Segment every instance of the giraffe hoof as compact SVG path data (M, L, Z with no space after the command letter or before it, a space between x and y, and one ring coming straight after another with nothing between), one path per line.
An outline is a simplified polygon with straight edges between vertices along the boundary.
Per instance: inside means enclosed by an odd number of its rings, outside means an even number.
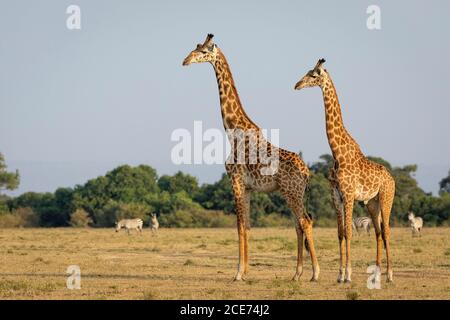
M345 281L343 282L347 283L351 283L352 282L351 279L345 279Z
M337 280L338 283L344 283L344 279L343 279L339 277Z
M298 281L300 278L302 274L302 272L296 272L292 279L292 281Z
M310 280L310 282L318 282L318 278L317 278L313 276Z
M240 274L238 274L234 277L233 281L245 281L245 279L243 275L239 273Z
M393 273L391 269L390 271L388 271L387 281L388 283L392 283L393 281Z

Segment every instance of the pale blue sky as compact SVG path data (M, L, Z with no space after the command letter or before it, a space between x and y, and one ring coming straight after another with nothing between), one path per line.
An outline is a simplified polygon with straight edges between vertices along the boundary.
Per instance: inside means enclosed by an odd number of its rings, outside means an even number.
M222 128L216 83L212 68L208 65L181 66L182 59L209 33L214 33L216 42L228 58L244 107L253 120L263 128L280 128L280 146L293 151L302 150L306 161L311 162L329 151L325 133L323 104L320 89L293 91L295 82L322 57L327 59L326 66L337 87L346 126L366 154L381 156L395 165L419 164L417 177L422 188L436 192L439 180L450 170L450 149L448 121L450 117L450 95L448 75L450 68L450 3L446 1L347 1L344 7L337 1L184 1L119 1L77 0L3 1L0 13L0 150L6 157L10 169L19 169L22 176L21 186L14 194L30 191L53 191L59 186L72 186L102 174L120 164L150 164L161 174L183 170L197 176L202 183L216 180L224 170L222 165L203 165L177 166L171 163L170 152L174 144L169 138L173 130L179 128L192 129L194 120L202 120L205 128ZM66 27L66 7L71 4L80 5L82 12L82 31L69 31ZM375 3L381 7L381 30L371 31L366 28L366 7Z

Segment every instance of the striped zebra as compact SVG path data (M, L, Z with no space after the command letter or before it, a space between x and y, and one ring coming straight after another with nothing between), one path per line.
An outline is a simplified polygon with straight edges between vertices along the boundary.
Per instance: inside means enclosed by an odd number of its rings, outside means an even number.
M421 235L421 231L423 227L423 219L420 217L415 217L414 213L413 212L409 212L408 217L409 222L410 220L410 226L412 231L412 235Z
M117 222L116 221L115 227L116 225L115 230L117 232L119 232L120 229L125 228L127 231L128 235L130 235L130 230L133 229L134 229L140 232L141 234L143 225L143 220L139 218L136 219L123 219Z
M159 223L157 217L158 216L154 213L152 213L151 216L150 224L152 233L155 234L156 234L158 229L159 229Z
M353 230L357 231L358 235L359 235L361 229L365 230L369 236L370 234L370 227L372 222L371 218L367 217L355 217L357 218L353 218L352 225Z

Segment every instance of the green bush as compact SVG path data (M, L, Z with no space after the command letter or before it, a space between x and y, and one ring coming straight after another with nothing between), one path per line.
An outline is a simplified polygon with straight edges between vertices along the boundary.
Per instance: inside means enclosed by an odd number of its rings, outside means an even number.
M109 227L114 226L115 222L122 219L141 218L144 222L144 224L148 223L150 214L153 209L149 206L144 204L134 203L122 203L113 201L109 201L101 210L97 210L94 214L95 225L99 227Z
M294 223L292 218L276 213L271 213L271 214L260 216L255 222L254 220L253 226L258 227L290 227L294 226Z
M328 228L332 227L333 228L337 228L337 218L331 219L333 218L322 218L324 219L320 219L314 220L313 225L313 227L321 227Z
M236 225L236 219L234 215L227 215L220 211L216 211L200 209L195 210L179 210L173 213L162 214L159 219L160 225L164 227L175 228L179 228L192 227L196 228L209 227L232 227Z

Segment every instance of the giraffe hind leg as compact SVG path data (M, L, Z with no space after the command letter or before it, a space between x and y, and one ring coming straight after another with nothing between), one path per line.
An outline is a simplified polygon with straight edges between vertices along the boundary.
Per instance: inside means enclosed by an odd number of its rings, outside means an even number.
M296 228L300 228L297 234L298 246L297 269L293 279L295 280L299 278L303 270L302 261L303 246L303 235L305 236L307 245L312 262L313 274L311 281L317 281L320 273L320 268L318 263L314 245L312 227L312 220L307 214L302 202L305 186L304 188L304 183L299 183L299 186L293 190L282 186L280 190L289 207L294 215L294 217L296 224ZM303 189L301 185L301 184L303 184Z
M338 234L340 261L339 273L338 275L337 282L340 283L344 282L345 269L344 242L344 235L345 231L344 224L344 213L343 204L339 192L336 188L332 188L332 195L333 203L337 216ZM352 223L352 228L354 226Z
M381 218L381 210L378 199L376 198L375 198L370 200L367 204L367 208L371 216L377 245L376 264L377 266L381 268L381 263L382 245L381 226L380 222Z
M344 204L345 216L345 232L346 254L346 261L345 278L344 282L351 282L352 269L351 264L351 247L352 231L352 227L351 225L352 221L352 217L354 202L354 198L346 195Z

